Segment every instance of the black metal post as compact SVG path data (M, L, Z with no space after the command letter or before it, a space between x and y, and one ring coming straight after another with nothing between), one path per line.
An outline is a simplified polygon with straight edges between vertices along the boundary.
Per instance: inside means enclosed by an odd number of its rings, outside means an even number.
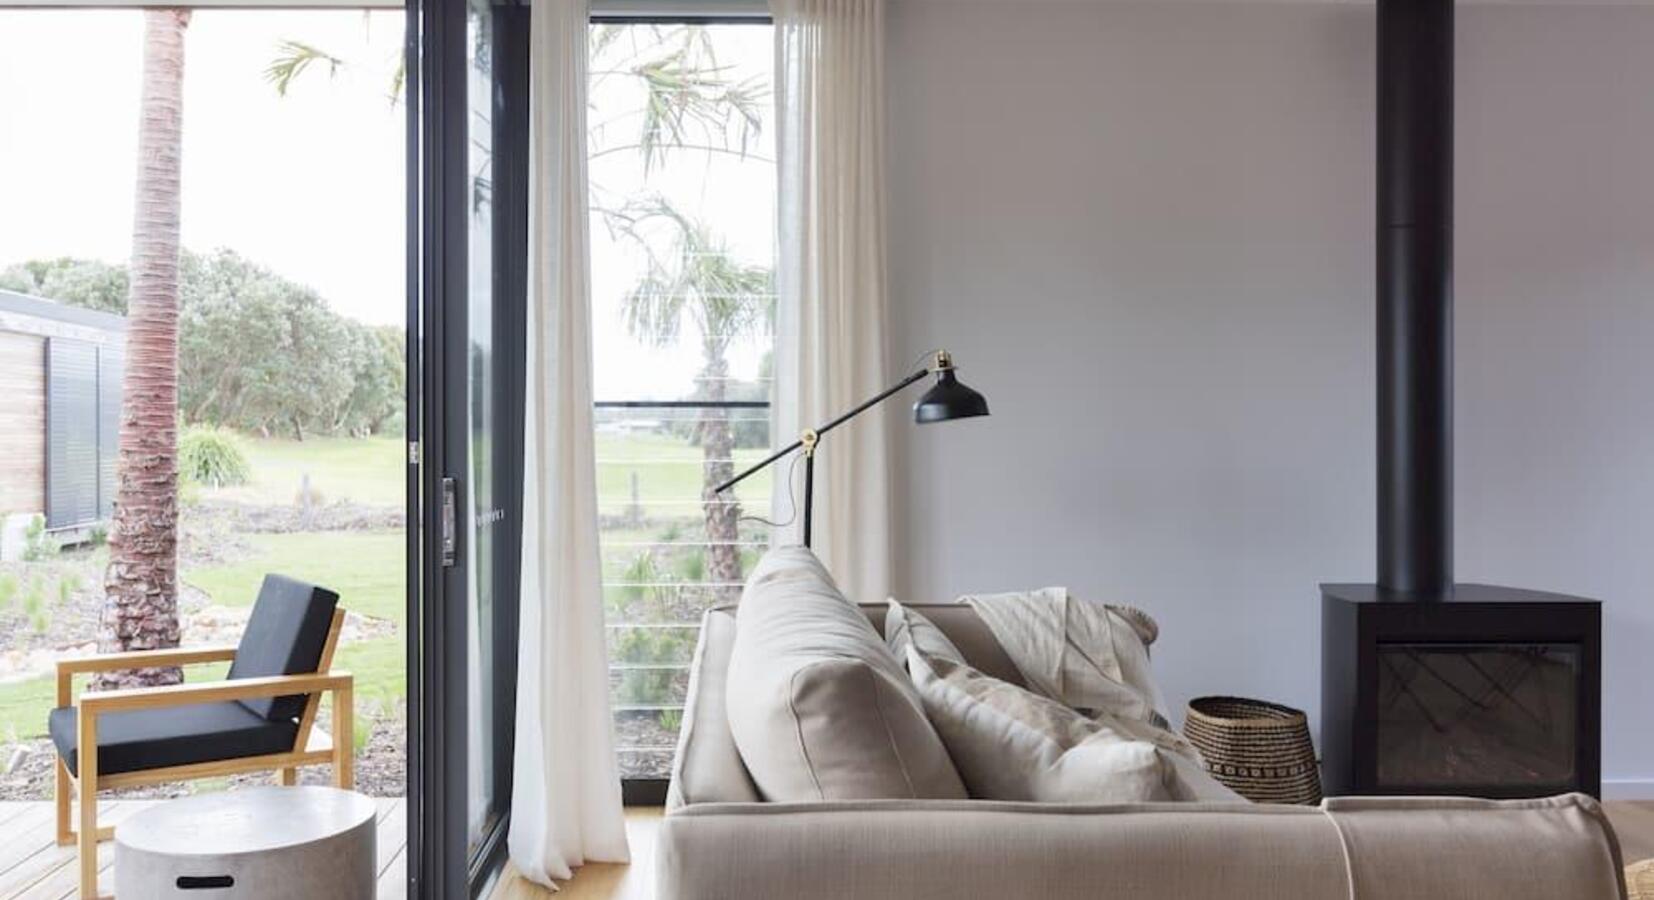
M1450 592L1453 576L1452 252L1454 0L1378 0L1377 357L1377 548L1379 585L1389 591L1425 600Z
M813 492L813 471L815 455L813 449L806 452L805 463L805 479L803 509L803 546L807 548L811 547Z

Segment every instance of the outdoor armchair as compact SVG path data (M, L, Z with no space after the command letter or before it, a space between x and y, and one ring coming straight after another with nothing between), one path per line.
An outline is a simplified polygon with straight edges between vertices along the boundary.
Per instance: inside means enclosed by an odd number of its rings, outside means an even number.
M78 843L81 897L97 896L96 843L112 834L97 826L97 791L268 770L278 772L281 784L296 784L298 765L332 763L336 786L353 787L352 677L330 667L345 615L334 592L278 575L267 575L239 646L166 649L68 658L57 661L57 707L49 715L48 730L58 752L55 793L57 841L63 845ZM72 678L77 674L230 660L227 681L82 693L76 704ZM312 728L323 693L332 693L332 737ZM78 825L71 828L71 792L78 796Z

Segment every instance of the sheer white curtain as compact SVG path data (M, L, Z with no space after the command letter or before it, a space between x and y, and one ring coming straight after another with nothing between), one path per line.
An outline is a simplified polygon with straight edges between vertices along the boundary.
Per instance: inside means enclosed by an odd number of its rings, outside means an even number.
M776 442L783 443L886 388L886 332L883 55L884 0L770 0L775 23L779 173L779 299L776 362ZM851 599L861 602L882 602L889 588L890 513L888 439L885 416L872 411L822 438L817 462L813 546ZM774 509L783 516L788 508L786 469L779 468ZM795 543L800 535L798 522L776 535L778 542Z
M614 755L600 580L593 430L586 121L588 4L584 0L533 0L531 49L530 248L522 594L510 856L524 876L541 883L571 877L571 868L589 861L626 861L628 856L617 764Z

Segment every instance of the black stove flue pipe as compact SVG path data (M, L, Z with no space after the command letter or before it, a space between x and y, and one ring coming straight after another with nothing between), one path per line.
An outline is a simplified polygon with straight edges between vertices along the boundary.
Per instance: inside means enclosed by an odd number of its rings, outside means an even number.
M1377 461L1378 586L1420 601L1447 596L1453 584L1453 351L1452 267L1454 0L1377 0L1377 276Z

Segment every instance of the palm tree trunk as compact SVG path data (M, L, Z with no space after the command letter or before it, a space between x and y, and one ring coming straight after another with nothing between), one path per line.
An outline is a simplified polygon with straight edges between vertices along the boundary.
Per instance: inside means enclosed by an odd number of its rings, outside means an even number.
M737 545L740 510L732 495L716 495L713 488L733 476L734 435L726 408L703 408L700 412L705 417L699 428L703 455L703 508L707 543L705 572L707 581L724 586L713 589L720 602L730 602L738 598L743 576L739 549ZM708 347L702 394L711 404L726 400L728 365L721 351Z
M177 598L177 528L178 302L180 229L182 92L185 32L191 15L187 9L146 10L132 260L115 509L110 536L110 561L105 580L106 596L99 636L100 651L122 651L176 647L180 638ZM101 688L181 682L181 671L171 668L111 673L97 680Z

